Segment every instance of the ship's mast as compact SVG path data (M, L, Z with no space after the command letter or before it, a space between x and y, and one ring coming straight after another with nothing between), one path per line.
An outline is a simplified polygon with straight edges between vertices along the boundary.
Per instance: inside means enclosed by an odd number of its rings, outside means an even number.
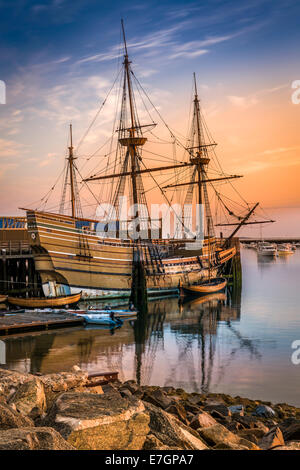
M72 214L73 219L76 215L76 207L75 202L76 200L75 195L74 174L74 167L73 163L75 158L73 153L73 149L72 128L72 124L70 124L70 141L69 152L68 163L69 165L70 183L71 198Z
M133 103L132 88L130 73L130 62L128 56L127 46L125 32L123 18L121 21L125 52L124 58L125 76L125 80L127 81L127 85L129 100L130 111L131 123L131 128L129 128L129 137L126 142L129 153L130 151L131 161L131 175L132 185L133 201L136 206L138 203L137 185L136 178L136 160L137 156L136 147L135 133L136 123ZM137 218L139 213L136 213Z
M202 192L202 167L200 158L201 154L201 149L202 151L201 144L202 140L201 136L200 121L200 111L198 95L197 90L197 86L195 73L193 74L194 80L194 89L195 93L194 98L194 114L196 117L197 138L198 142L197 156L200 160L196 162L197 167L198 179L198 203L199 205L203 203Z

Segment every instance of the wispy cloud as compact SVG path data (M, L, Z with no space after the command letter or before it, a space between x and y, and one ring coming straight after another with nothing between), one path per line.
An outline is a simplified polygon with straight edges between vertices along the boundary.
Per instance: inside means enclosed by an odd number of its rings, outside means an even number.
M271 149L267 149L263 151L251 156L247 159L247 163L241 167L241 171L248 173L254 173L252 172L262 171L269 168L286 168L292 166L300 165L300 153L299 155L300 146L279 147ZM285 154L283 159L282 155Z
M237 107L245 109L254 106L260 102L260 98L269 94L276 93L276 92L284 89L290 86L287 82L286 84L282 84L274 87L262 89L254 93L245 96L241 96L229 95L227 97L231 104Z
M201 40L185 41L176 36L190 27L194 26L192 20L183 20L170 27L152 32L144 36L143 39L131 39L127 44L129 50L134 52L141 51L148 51L146 56L152 56L160 54L165 50L165 57L171 60L179 58L186 58L190 59L200 56L209 52L208 48L223 42L231 40L241 35L262 27L264 23L256 23L252 25L248 25L229 34L208 36ZM123 52L119 45L114 45L105 52L98 53L81 58L75 63L78 65L95 62L99 62L115 60L121 56Z
M1 138L0 141L0 157L3 158L8 158L15 157L19 156L21 152L23 149L23 145L16 142L12 140L9 140Z

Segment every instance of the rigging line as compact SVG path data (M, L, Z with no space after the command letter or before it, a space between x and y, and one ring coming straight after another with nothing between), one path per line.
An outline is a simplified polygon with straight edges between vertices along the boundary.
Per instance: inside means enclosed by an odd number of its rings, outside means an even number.
M174 178L173 174L172 176L168 178L169 179L163 181L161 184L163 185ZM155 186L151 187L151 188L144 191L144 193L146 193L154 189L155 187L156 189L157 183ZM184 168L179 170L180 171L184 172L190 170L190 168Z
M208 137L211 142L215 142L211 133L209 130L205 120L203 112L201 107L200 111L202 123L205 131ZM229 185L230 184L232 188L244 202L247 206L248 208L250 207L247 201L246 201L235 187L231 181L229 181ZM224 173L218 157L216 153L215 149L212 149L213 154L215 158L222 173Z
M143 92L147 98L149 102L160 118L161 120L168 130L173 138L177 140L176 141L180 147L181 146L185 151L186 149L185 147L174 134L164 119L159 111L155 106L137 78L134 74L132 71L132 73Z
M97 198L93 192L89 187L87 183L84 181L82 176L75 163L73 163L74 166L78 173L81 178L81 182L83 182L86 186L89 191L92 195L98 204L100 204L99 200Z
M152 154L158 156L162 158L165 158L166 160L174 162L174 158L167 157L163 155L150 151L144 148L144 150L143 148L144 152ZM146 156L145 158L147 158ZM177 163L177 160L176 161Z
M185 227L184 223L180 218L174 209L172 209L172 206L169 200L165 194L165 193L157 182L155 178L150 171L150 175L161 192L163 196L166 200L169 206L173 211L176 217L181 224L186 233L193 233L188 229L190 228ZM142 165L147 169L147 168L144 162L142 161L141 160Z
M115 163L115 161L114 161L110 163L109 162L108 160L105 167L99 170L100 171L96 173L91 175L92 176L98 176L105 172L109 168L110 168L114 167ZM110 141L111 137L100 147L102 148ZM91 171L89 172L93 172L97 169L98 165L98 163ZM81 169L82 172L83 167L84 169L85 164ZM96 153L99 149L100 150L100 148L96 150ZM118 148L118 146L116 149L117 152ZM92 154L91 159L93 156Z
M161 143L168 144L173 144L173 141L168 141L164 139L160 138L162 137L157 136L152 132L154 131L149 130L149 133L153 135L157 140L161 141ZM154 143L156 143L155 140Z
M231 203L236 205L244 209L249 206L244 206L233 200L224 194L223 194L219 192L218 193L219 195L224 198L229 200Z
M94 117L83 136L80 140L76 148L76 153L82 144L84 140L87 136L98 117L106 102L118 79L122 69L121 67L116 77L104 100L97 111Z
M155 124L153 119L145 103L142 95L140 90L137 85L137 87L136 88L138 92L145 109L149 117L153 124ZM134 79L136 82L136 78L134 74L132 73Z
M49 196L51 193L55 188L59 181L65 170L65 165L63 169L56 180L54 184L46 194L40 199L41 200L36 201L41 203L40 206L44 200L44 199L48 197L49 200ZM36 210L37 210L39 206L37 206Z

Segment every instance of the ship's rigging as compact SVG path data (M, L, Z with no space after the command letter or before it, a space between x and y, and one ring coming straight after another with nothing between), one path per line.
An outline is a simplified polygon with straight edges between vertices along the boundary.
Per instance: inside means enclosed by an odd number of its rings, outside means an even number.
M84 189L93 199L94 205L87 201L87 205L95 207L102 201L110 203L114 213L108 214L108 218L120 223L121 219L120 196L129 195L131 204L135 207L130 219L137 221L136 225L143 238L151 238L150 229L150 212L146 195L156 188L170 208L173 201L180 201L181 205L191 208L184 213L184 219L176 227L174 238L181 238L183 233L187 234L190 230L192 215L191 206L196 203L204 206L205 219L204 224L204 235L209 238L215 235L215 226L236 227L229 235L230 239L242 226L273 222L266 217L262 220L249 220L257 209L258 204L248 204L234 187L231 181L241 176L224 174L215 151L216 144L206 125L200 104L195 73L193 79L193 115L187 142L183 145L182 138L165 121L160 111L149 97L133 72L129 57L123 21L122 32L124 46L124 59L111 88L76 148L73 147L72 125L70 128L70 141L64 174L61 201L58 209L60 213L68 213L74 218L84 219L83 212ZM121 110L118 119L114 118L112 135L100 148L83 158L78 152L91 129L98 119L108 99L114 91ZM87 176L83 177L83 170L88 162L100 156L103 164L97 165L96 173L90 170ZM153 112L164 126L170 137L158 137L154 129L157 124L152 117ZM170 144L173 148L173 157L152 150L155 144L161 147ZM221 192L225 183L240 199L239 203ZM41 207L45 208L56 185L41 200ZM140 122L138 109L143 108L143 115L149 120L145 124ZM90 183L101 184L98 197ZM160 166L148 166L148 162L159 161ZM178 148L183 155L178 159ZM151 151L147 148L146 143L151 144ZM82 162L80 170L76 160ZM98 155L105 147L106 153ZM214 214L211 205L213 198ZM52 206L50 210L58 210ZM148 184L151 180L153 187Z

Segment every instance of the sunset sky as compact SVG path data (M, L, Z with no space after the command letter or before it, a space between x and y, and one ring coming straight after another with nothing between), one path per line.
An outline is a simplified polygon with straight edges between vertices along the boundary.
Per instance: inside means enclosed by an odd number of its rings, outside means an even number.
M245 175L236 185L247 201L260 203L271 216L284 208L289 208L290 219L296 236L300 234L300 106L292 103L292 82L300 79L300 4L298 0L254 0L250 2L210 0L202 1L153 1L51 0L41 1L13 0L9 2L0 0L0 79L6 82L7 104L0 104L0 215L21 214L17 207L32 206L52 187L62 170L68 139L68 123L73 123L75 147L87 128L115 79L118 66L120 46L120 19L124 17L130 54L135 73L164 118L172 128L186 136L192 89L192 73L196 72L202 105L208 126L217 143L218 156L226 172ZM103 112L81 151L83 157L90 155L108 138L115 107L112 101ZM78 164L86 177L84 158Z

